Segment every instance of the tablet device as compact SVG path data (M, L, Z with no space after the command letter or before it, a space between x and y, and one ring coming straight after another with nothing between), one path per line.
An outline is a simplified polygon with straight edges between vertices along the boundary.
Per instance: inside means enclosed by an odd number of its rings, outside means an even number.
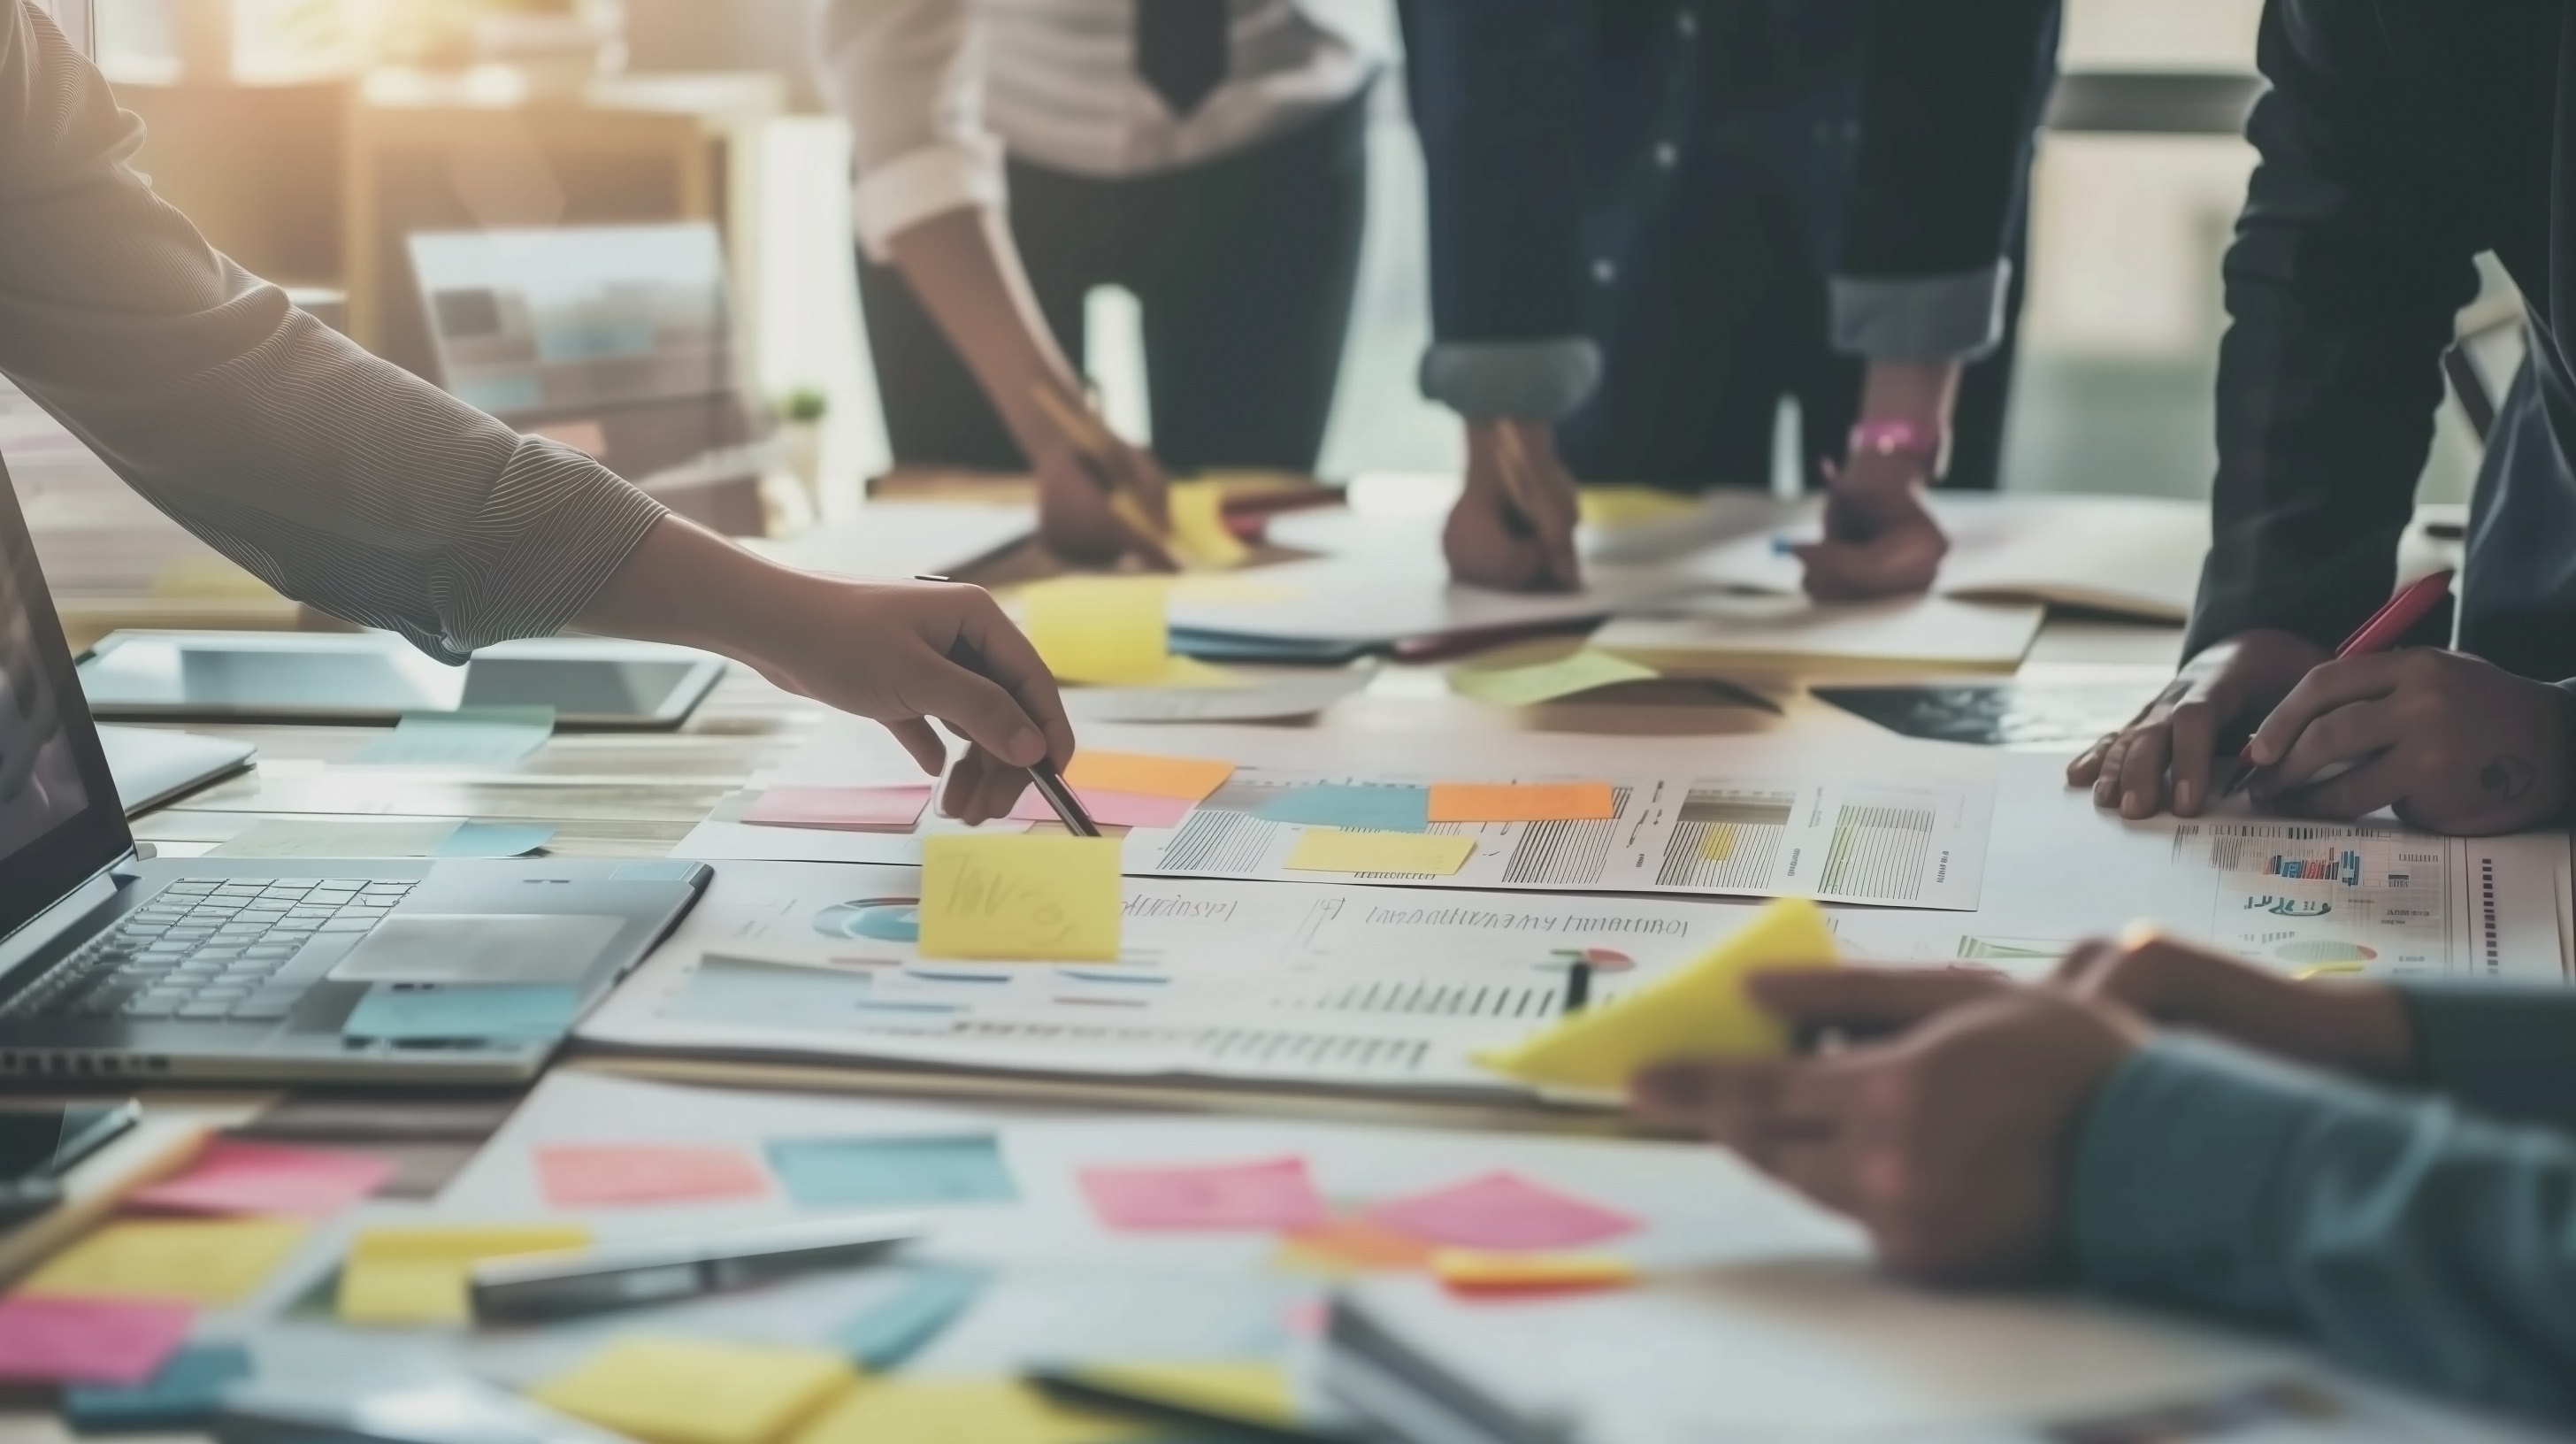
M504 643L479 651L464 668L443 666L399 638L379 633L129 631L112 632L78 663L80 680L94 714L108 719L390 723L407 713L478 707L551 706L561 727L677 729L724 673L723 659L686 648L588 638L550 638Z

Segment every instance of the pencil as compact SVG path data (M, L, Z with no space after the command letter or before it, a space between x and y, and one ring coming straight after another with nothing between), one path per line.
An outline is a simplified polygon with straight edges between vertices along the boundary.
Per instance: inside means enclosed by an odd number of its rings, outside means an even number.
M1496 430L1498 468L1505 500L1504 521L1506 527L1516 538L1528 539L1536 532L1537 504L1532 494L1526 454L1515 431L1505 424Z
M1168 552L1169 535L1108 469L1105 458L1114 452L1118 441L1090 411L1070 405L1054 388L1041 381L1032 384L1030 396L1053 421L1075 439L1075 458L1092 484L1100 490L1117 519Z

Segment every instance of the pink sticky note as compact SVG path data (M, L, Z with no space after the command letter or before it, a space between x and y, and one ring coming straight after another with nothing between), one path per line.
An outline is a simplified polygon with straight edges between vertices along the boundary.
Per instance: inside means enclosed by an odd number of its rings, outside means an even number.
M1113 826L1163 828L1178 826L1195 804L1188 800L1093 788L1075 788L1075 793L1094 822ZM1026 789L1009 815L1010 820L1032 822L1057 822L1057 815L1038 791L1033 787Z
M769 1187L760 1167L738 1149L722 1146L640 1145L550 1145L537 1150L538 1175L550 1204L562 1208L732 1200L765 1197Z
M1325 1219L1325 1210L1301 1158L1287 1158L1207 1166L1085 1168L1079 1174L1081 1185L1102 1221L1113 1228L1133 1230L1287 1230L1315 1226Z
M930 801L932 789L928 784L916 786L852 787L838 786L779 786L766 789L743 819L753 825L863 831L868 830L911 831Z
M0 1299L0 1383L138 1385L151 1378L186 1339L194 1313L188 1306L163 1302L59 1297Z
M1369 1210L1368 1217L1380 1224L1434 1242L1457 1247L1497 1249L1548 1249L1578 1247L1626 1234L1640 1226L1635 1218L1535 1184L1507 1171L1497 1171L1449 1187L1388 1202Z
M368 1199L395 1171L394 1161L366 1155L219 1138L208 1145L181 1175L130 1194L127 1203L140 1209L198 1214L278 1214L323 1217Z

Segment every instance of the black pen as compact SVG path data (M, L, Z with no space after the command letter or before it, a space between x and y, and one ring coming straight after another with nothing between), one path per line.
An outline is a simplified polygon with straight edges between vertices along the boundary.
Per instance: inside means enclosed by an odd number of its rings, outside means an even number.
M1028 768L1034 785L1069 831L1078 837L1097 838L1103 835L1095 821L1091 819L1074 792L1051 762L1042 757ZM958 665L989 678L982 655L961 635L952 645L947 656ZM916 574L914 580L947 584L952 579L942 574Z
M1571 963L1567 971L1561 1017L1571 1016L1584 1010L1587 1006L1592 977L1592 964L1586 959L1577 959Z

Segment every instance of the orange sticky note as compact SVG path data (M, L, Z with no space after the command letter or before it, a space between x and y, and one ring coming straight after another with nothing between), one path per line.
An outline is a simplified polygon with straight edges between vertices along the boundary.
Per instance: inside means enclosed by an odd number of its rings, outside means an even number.
M1544 1292L1627 1287L1638 1280L1638 1270L1625 1259L1600 1254L1493 1252L1463 1249L1441 1249L1431 1257L1431 1270L1450 1289L1462 1292Z
M1209 796L1231 776L1236 766L1231 762L1193 758L1087 750L1078 752L1064 771L1065 780L1079 789L1095 789L1199 802Z
M1439 1247L1431 1242L1390 1228L1361 1215L1349 1215L1283 1235L1273 1262L1278 1267L1333 1276L1345 1276L1368 1272L1418 1269L1426 1266Z
M1612 788L1606 780L1568 783L1506 784L1435 783L1430 790L1429 821L1469 823L1562 820L1606 820L1616 817Z

